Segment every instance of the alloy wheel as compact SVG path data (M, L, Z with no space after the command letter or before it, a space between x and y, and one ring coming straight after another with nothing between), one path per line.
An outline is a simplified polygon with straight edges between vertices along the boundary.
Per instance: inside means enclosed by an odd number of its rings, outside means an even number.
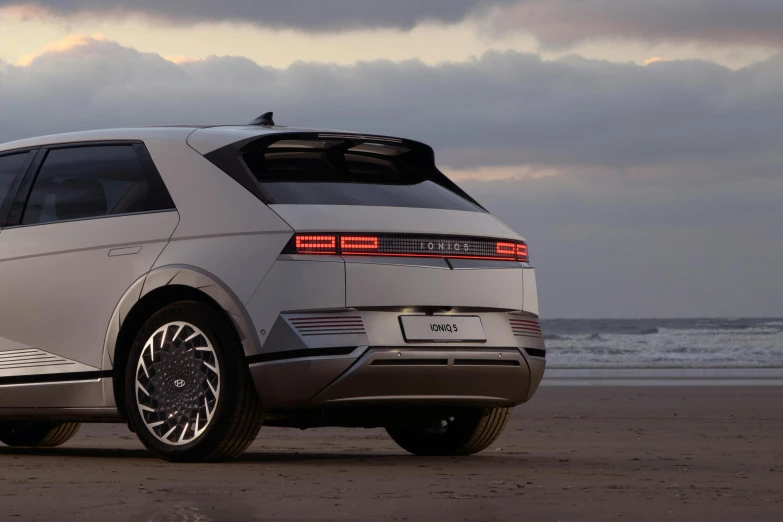
M147 428L156 438L168 445L180 446L193 442L203 434L211 423L218 403L221 384L220 365L215 351L208 337L197 326L184 322L171 322L157 329L146 341L137 365L135 390L136 401L141 417Z

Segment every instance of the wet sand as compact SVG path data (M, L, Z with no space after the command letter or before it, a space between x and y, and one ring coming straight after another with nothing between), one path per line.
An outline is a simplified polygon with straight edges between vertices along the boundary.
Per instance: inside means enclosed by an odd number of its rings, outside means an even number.
M474 521L534 520L538 521L783 520L783 387L668 387L544 387L531 403L518 408L504 435L484 454L463 458L419 458L405 455L379 430L328 429L305 431L264 428L251 450L236 463L203 465L171 465L150 457L124 426L88 426L68 445L52 451L23 451L0 447L0 520L84 521L88 520L186 522L261 520L311 521L344 520L368 522L381 520Z

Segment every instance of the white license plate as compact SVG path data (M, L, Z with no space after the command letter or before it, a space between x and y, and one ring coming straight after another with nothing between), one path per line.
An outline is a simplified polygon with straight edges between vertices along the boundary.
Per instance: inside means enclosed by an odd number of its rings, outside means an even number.
M486 337L481 320L478 316L399 316L404 337L407 342L486 342Z

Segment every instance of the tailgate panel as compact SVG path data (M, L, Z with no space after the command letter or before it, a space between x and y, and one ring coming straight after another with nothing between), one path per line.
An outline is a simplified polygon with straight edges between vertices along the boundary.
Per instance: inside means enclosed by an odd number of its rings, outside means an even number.
M523 272L522 268L475 270L455 270L423 267L354 263L346 263L346 307L409 307L432 306L505 309L510 310L523 310Z
M509 239L519 238L518 234L489 214L477 212L416 208L325 205L290 205L269 205L286 223L298 232L324 232L328 233L351 232L424 234L491 237Z

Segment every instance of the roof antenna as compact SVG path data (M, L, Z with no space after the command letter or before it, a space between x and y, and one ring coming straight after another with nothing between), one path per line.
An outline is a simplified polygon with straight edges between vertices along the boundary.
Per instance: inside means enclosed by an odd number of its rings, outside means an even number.
M252 121L249 125L255 126L256 125L273 127L275 124L273 120L273 112L267 112L259 117Z

